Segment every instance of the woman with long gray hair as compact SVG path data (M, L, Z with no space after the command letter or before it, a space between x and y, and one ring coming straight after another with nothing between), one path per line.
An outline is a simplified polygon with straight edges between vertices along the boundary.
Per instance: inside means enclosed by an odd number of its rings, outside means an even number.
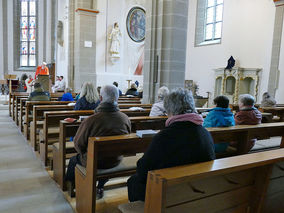
M164 106L169 118L166 122L166 128L162 130L154 136L152 142L143 156L137 163L136 174L130 177L127 182L128 188L128 195L129 201L145 200L145 195L147 176L148 171L153 170L200 162L207 161L215 159L214 145L210 133L202 126L203 122L203 119L200 115L196 114L194 99L190 91L182 88L178 88L165 97Z
M83 86L80 94L80 98L76 103L75 107L73 108L76 110L93 110L98 106L100 102L99 100L99 96L96 89L93 84L89 82L85 82Z

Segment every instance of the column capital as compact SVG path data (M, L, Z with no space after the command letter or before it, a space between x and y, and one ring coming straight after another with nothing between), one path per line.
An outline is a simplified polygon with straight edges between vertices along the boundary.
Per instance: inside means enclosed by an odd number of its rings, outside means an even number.
M284 6L284 0L273 0L277 8L279 6Z

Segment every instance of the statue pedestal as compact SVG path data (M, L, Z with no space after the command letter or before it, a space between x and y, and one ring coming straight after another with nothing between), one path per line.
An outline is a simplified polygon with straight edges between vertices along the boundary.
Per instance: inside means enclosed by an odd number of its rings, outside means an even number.
M37 78L36 82L41 84L43 89L44 89L45 92L49 92L50 90L50 84L49 75L38 75Z

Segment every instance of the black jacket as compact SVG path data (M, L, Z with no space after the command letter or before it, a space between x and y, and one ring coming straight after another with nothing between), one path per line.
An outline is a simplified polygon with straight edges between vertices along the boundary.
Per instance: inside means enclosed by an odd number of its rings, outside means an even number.
M188 121L186 122L177 122L173 123L168 127L163 130L154 137L150 146L143 156L137 163L137 167L136 174L131 177L128 181L128 195L131 202L138 200L145 201L145 194L148 171L194 163L212 160L215 159L215 156L213 140L209 132L205 128L200 125L197 125Z
M126 93L125 95L129 95L138 96L138 94L137 89L134 88L130 88Z

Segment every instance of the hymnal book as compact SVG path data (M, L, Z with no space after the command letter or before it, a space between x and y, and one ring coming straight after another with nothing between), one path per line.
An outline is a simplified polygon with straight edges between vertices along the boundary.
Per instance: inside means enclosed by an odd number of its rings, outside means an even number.
M138 130L137 132L136 130L136 135L141 138L149 137L153 137L154 135L158 133L158 131L150 130Z

